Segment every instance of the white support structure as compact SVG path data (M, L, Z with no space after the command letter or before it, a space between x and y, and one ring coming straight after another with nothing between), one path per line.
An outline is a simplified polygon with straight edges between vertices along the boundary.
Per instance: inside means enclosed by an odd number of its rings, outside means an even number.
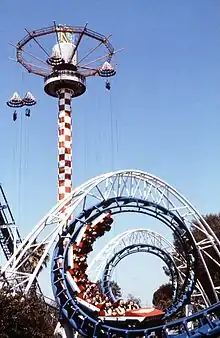
M192 235L192 230L195 225L195 220L197 230L202 233L206 240L206 245L202 242L196 243L199 253L201 261L202 260L217 302L219 299L219 295L217 291L220 286L215 284L212 280L207 266L204 259L208 255L211 260L216 264L217 269L220 265L220 241L205 220L195 208L175 189L160 179L150 174L137 170L122 170L105 174L93 178L75 189L60 203L55 206L37 225L20 245L17 249L15 253L8 261L2 269L2 280L10 283L13 290L23 286L24 293L27 293L35 279L47 254L58 240L58 236L66 226L70 215L74 219L84 210L110 198L122 197L137 198L157 204L178 216L185 223ZM22 267L34 251L44 244L44 250L38 264L31 273L20 272ZM214 248L218 261L210 255L210 246ZM33 243L37 243L34 247ZM64 214L64 207L66 209Z
M0 248L1 248L6 259L7 260L11 257L16 249L16 248L22 241L19 231L14 219L4 192L2 185L0 183Z

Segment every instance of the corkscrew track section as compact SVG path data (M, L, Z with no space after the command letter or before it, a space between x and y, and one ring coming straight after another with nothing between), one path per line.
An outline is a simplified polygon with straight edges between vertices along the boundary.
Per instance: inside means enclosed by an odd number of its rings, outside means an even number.
M118 325L109 325L105 319L99 317L96 308L81 301L77 295L79 291L68 263L70 259L72 248L77 242L80 244L83 232L100 217L110 212L113 218L119 213L126 212L141 213L158 219L172 229L185 246L185 254L186 264L185 269L187 282L183 283L181 292L177 299L165 315L165 319L169 317L185 304L186 304L194 289L196 281L195 267L198 257L202 259L205 249L197 243L191 231L196 220L197 226L215 248L219 254L219 241L208 225L196 209L181 195L173 188L166 183L155 177L144 172L129 170L104 175L89 181L80 192L79 197L74 209L75 213L72 223L62 231L54 252L54 257L52 271L52 279L54 294L63 314L72 326L84 335L96 337L136 337L141 336L150 337L152 332L163 332L164 336L170 336L169 332L174 327L179 329L180 334L175 336L184 337L216 336L219 332L219 319L217 314L218 304L214 305L199 313L181 320L169 323L157 328L140 328L136 329L122 328ZM212 280L213 291L218 302L217 287ZM196 324L193 331L189 329L188 323L192 321ZM211 278L207 266L204 266L207 272L208 277Z

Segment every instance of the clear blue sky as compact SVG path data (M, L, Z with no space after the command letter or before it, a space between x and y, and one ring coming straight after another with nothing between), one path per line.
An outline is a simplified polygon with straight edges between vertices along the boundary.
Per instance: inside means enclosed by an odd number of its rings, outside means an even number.
M220 96L219 92L220 72L220 25L219 21L220 5L219 0L187 0L103 1L99 0L87 1L31 1L22 0L17 3L11 0L0 2L1 79L2 83L0 92L1 112L0 134L1 154L0 180L5 188L14 216L19 223L22 235L26 235L45 213L56 203L57 157L56 143L57 127L57 102L43 93L43 81L39 78L25 73L19 65L8 59L16 54L8 42L15 43L25 35L24 27L30 30L52 25L54 19L58 23L77 25L83 25L88 21L89 27L107 35L112 32L112 42L116 50L123 47L124 51L117 55L118 73L112 82L111 98L112 107L110 103L110 93L105 91L104 82L99 78L88 80L87 93L73 102L73 127L74 131L73 150L74 186L96 175L116 169L136 168L144 170L162 178L182 192L202 213L220 212L219 196L220 186L219 176L220 162L219 158L220 140L219 132L220 118ZM12 112L4 103L15 90L22 95L27 91L31 91L36 97L39 103L33 109L32 119L21 122L20 116L17 123L12 122ZM146 275L136 280L121 280L126 291L135 293L134 284L143 289ZM154 285L159 284L154 261L148 260L153 276ZM110 118L112 112L114 131L111 133ZM22 144L19 137L21 126L23 131ZM22 167L19 180L19 169L20 163Z

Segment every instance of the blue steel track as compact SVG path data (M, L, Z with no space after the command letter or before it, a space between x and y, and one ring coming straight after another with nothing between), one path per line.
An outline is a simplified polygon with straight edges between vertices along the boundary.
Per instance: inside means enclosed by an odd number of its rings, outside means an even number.
M87 210L83 210L81 214L64 230L55 248L51 275L54 295L60 307L62 315L66 318L71 326L84 336L98 338L124 337L128 338L135 337L153 337L155 332L157 337L172 337L180 338L191 337L195 338L206 337L220 337L220 302L202 311L185 318L171 321L171 317L188 302L195 286L196 280L195 271L197 260L197 249L189 231L183 221L166 209L154 203L139 199L124 197L116 197L100 203ZM167 310L164 320L169 318L169 322L166 322L162 325L154 327L148 327L149 324L142 323L137 325L131 329L125 322L111 322L99 317L94 311L78 301L76 292L71 288L67 278L67 268L68 250L76 241L83 227L91 222L105 212L111 210L112 215L123 212L136 212L149 215L158 219L172 229L185 248L185 258L187 262L186 276L186 280L182 287L178 300L174 301L173 306ZM63 242L68 239L68 244L64 248ZM193 323L194 329L189 328L189 323ZM173 330L175 334L169 333Z

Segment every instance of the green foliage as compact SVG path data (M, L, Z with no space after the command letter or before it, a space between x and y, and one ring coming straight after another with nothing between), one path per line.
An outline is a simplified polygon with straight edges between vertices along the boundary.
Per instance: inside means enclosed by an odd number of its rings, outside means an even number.
M157 289L153 295L153 299L152 302L155 307L163 311L165 311L168 307L172 305L172 293L173 295L172 285L169 283L161 285L158 289ZM185 317L185 310L184 308L177 311L179 312L175 314L175 319Z
M55 328L57 323L58 317L56 311L46 305L43 299L34 293L25 296L20 293L13 295L10 291L1 289L0 292L0 330L2 338L36 338L41 338L52 337Z
M40 259L44 253L45 249L45 245L43 244L41 244L37 249L38 244L35 240L28 251L27 250L26 257L27 259L25 265L25 272L27 272L32 273L36 267ZM50 257L48 253L44 259L43 263L40 268L38 272L37 276L41 273L43 269L47 267L50 260Z
M168 283L160 286L154 293L152 302L155 307L159 309L164 310L171 305L172 301L172 293L173 295L172 285L169 283Z
M122 294L120 286L116 283L118 282L112 281L110 282L111 286L113 295L117 298L123 297L122 296Z

